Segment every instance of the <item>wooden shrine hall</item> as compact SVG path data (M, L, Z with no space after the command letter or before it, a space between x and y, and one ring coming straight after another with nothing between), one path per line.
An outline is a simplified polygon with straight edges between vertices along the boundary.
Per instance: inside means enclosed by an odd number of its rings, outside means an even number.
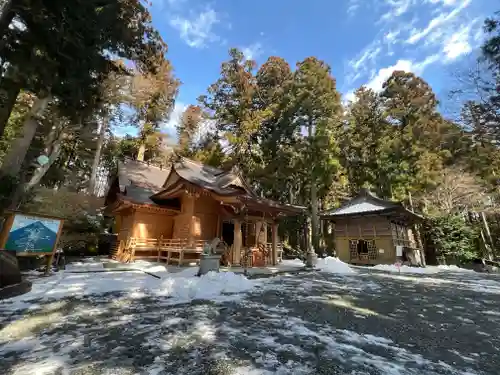
M223 240L228 246L224 258L227 264L242 265L246 253L248 266L258 266L275 265L281 261L282 247L278 237L278 221L281 217L300 214L305 211L303 207L284 204L258 197L237 168L227 171L201 164L185 158L179 158L170 169L165 169L139 161L128 159L118 165L117 171L113 176L106 200L105 215L114 217L114 231L117 235L117 245L111 257L124 262L142 259L181 265L197 263L203 250L203 246L216 238Z
M321 219L334 224L335 249L339 258L345 262L364 265L391 264L400 259L413 265L425 265L423 250L416 237L415 225L422 221L423 217L405 208L401 203L385 200L378 197L370 191L363 189L352 199L346 202L338 208L325 211L319 214ZM402 254L397 254L397 247L401 248Z

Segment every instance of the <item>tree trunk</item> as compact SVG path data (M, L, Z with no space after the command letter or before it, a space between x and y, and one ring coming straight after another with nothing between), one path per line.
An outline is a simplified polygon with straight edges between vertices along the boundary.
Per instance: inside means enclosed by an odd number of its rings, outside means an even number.
M314 167L312 167L310 171L310 188L311 210L311 237L308 242L313 245L314 251L318 251L319 247L319 237L318 232L319 228L318 205L317 189L318 189L314 171ZM313 124L308 124L308 131L309 141L311 144L313 139L314 133Z
M19 175L28 150L35 135L38 125L39 125L38 118L45 110L51 98L50 96L45 96L47 97L37 99L29 112L24 119L22 130L22 135L18 138L14 140L8 153L5 157L2 166L0 174L14 176Z
M146 149L146 145L143 143L141 143L139 147L139 149L137 155L136 160L140 161L144 161L144 157Z
M7 78L5 78L0 80L0 138L1 140L4 136L5 129L9 118L21 90L21 85Z
M36 169L31 178L29 182L24 185L24 192L28 192L38 184L39 184L41 180L53 164L58 158L61 152L62 146L62 142L63 136L60 136L54 143L48 159L49 159L47 163L40 167Z
M100 128L99 137L98 137L96 150L93 161L91 175L89 183L89 194L96 195L95 189L96 185L97 175L100 160L105 136L108 125L108 118L104 117Z
M312 181L311 188L311 224L312 228L311 229L312 245L317 252L319 248L319 234L318 232L319 226L318 207L317 188L315 181Z
M490 249L489 250L486 246L487 252L487 256L489 260L493 260L493 254L492 254L494 247L494 243L489 226L484 211L482 211L481 214L482 223L483 223L488 242L489 242Z

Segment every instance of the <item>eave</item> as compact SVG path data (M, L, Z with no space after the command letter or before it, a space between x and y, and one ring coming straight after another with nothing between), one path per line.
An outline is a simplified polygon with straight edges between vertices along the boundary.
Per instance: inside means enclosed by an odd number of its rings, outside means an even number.
M381 210L359 212L344 214L320 214L320 219L333 221L350 219L359 218L363 218L377 216L381 216L385 217L389 219L398 219L403 221L418 222L425 220L423 217L415 213L408 210L401 206L402 207L393 207Z
M125 196L120 195L114 203L110 205L105 208L105 212L109 214L117 214L127 209L141 210L141 209L169 214L172 215L176 215L180 213L180 210L175 209L161 206L154 204L147 203L135 202L129 199Z

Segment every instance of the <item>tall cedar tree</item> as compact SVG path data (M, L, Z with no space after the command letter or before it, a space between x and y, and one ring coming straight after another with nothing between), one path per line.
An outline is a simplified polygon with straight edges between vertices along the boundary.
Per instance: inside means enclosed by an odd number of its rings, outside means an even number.
M296 172L300 170L296 167L300 159L294 151L296 136L290 129L285 113L290 99L290 92L293 79L293 74L289 65L285 60L279 57L270 57L260 68L256 75L258 94L255 98L255 104L260 110L268 112L269 116L263 122L258 134L258 138L261 149L259 176L260 187L264 195L270 198L281 200L285 200L289 203L296 203L296 193L301 180Z
M326 195L334 180L339 178L342 172L340 161L339 139L342 127L342 108L340 95L336 88L336 83L330 72L330 66L312 56L297 64L291 90L290 107L287 111L287 120L295 132L306 132L305 145L301 150L303 159L302 169L307 172L307 183L310 194L309 199L309 204L311 208L313 247L319 248L319 200Z
M199 97L199 102L206 111L209 117L215 121L217 132L220 132L229 150L229 163L234 166L238 166L251 180L254 176L255 155L258 145L256 141L257 133L261 124L266 119L267 111L256 108L254 104L257 86L253 71L256 65L254 61L245 59L243 53L237 49L231 49L229 53L230 59L222 64L220 78L208 88L208 94Z
M347 114L347 129L342 143L346 169L348 169L351 194L355 195L362 187L369 188L381 196L387 195L389 181L387 179L386 162L390 156L390 150L387 146L390 142L392 134L392 127L387 120L382 98L371 89L362 87L355 92L355 100L349 104Z
M174 78L171 65L168 60L164 60L160 67L155 73L143 74L138 69L133 79L131 93L131 103L135 110L133 122L141 125L140 134L141 140L137 156L137 160L144 160L144 156L147 149L147 145L155 138L159 131L161 124L167 120L170 115L174 105L180 82Z
M401 200L407 197L409 193L422 190L432 185L442 169L443 157L441 153L442 136L441 127L444 121L437 112L437 106L438 102L430 86L421 78L409 72L395 71L383 85L382 97L388 120L393 126L394 131L389 145L391 158L385 161L387 176L390 182L389 197Z

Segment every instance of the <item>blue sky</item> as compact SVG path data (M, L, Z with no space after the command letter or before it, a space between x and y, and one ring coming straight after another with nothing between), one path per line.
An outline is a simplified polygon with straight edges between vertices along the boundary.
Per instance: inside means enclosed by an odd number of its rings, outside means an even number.
M324 60L330 65L338 87L346 99L350 98L353 90L362 85L378 90L394 69L411 71L423 76L442 99L453 84L453 72L461 70L467 61L471 61L482 39L482 26L484 18L493 14L500 5L496 0L311 0L307 1L287 0L255 0L251 1L229 0L152 0L153 21L169 46L168 56L182 85L175 109L164 130L172 134L176 122L185 107L206 91L207 87L218 78L221 63L227 59L227 50L233 46L242 49L248 58L254 58L259 65L272 55L283 57L292 65L312 55Z

